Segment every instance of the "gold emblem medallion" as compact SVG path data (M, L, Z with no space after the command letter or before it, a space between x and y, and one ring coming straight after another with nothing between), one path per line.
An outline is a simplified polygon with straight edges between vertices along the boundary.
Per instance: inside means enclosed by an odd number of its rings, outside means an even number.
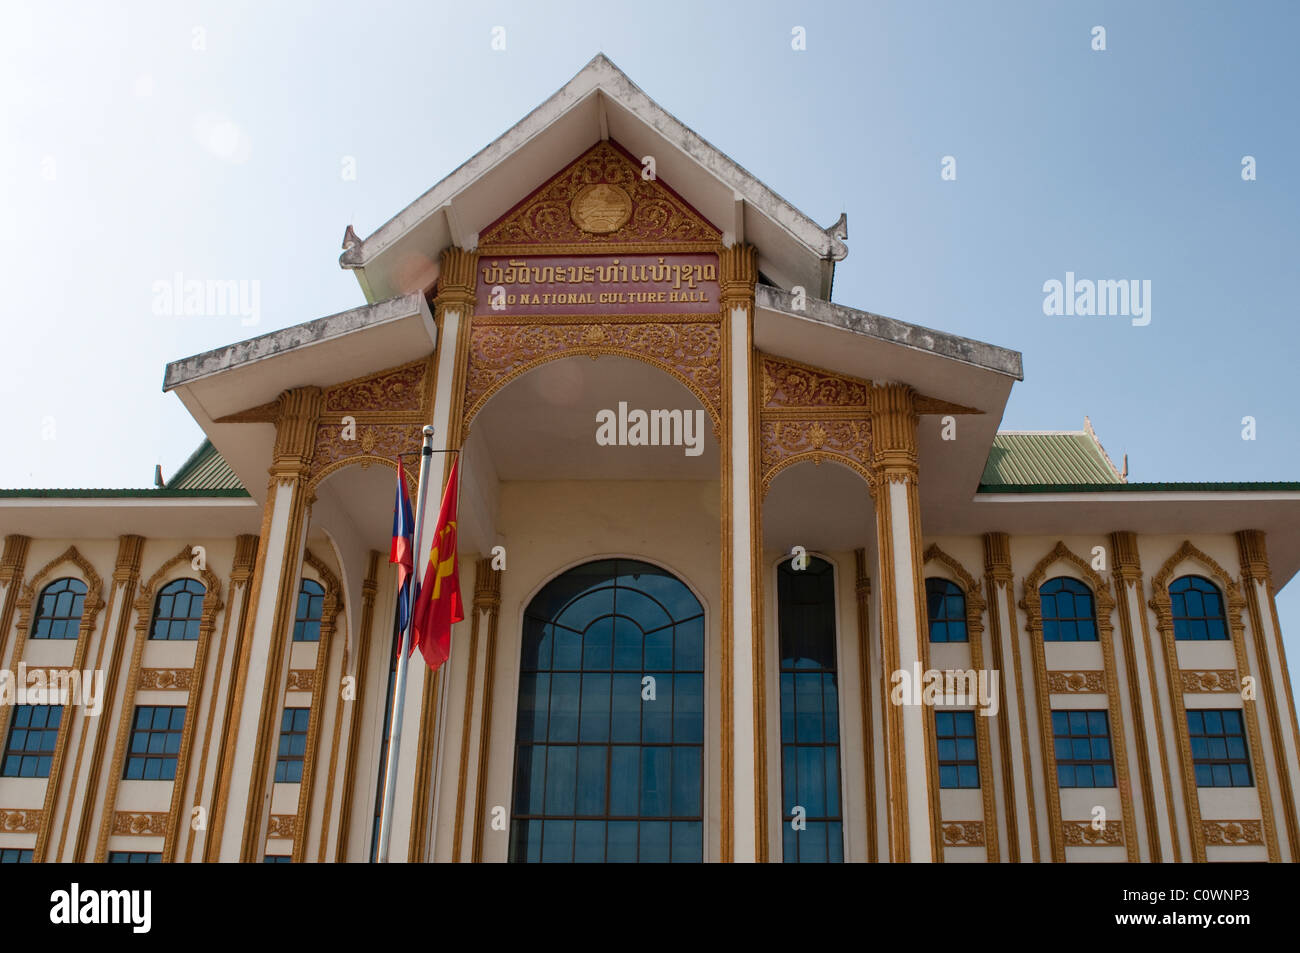
M572 200L570 208L572 221L585 232L596 234L608 234L621 228L630 218L633 205L631 197L620 186L604 183L598 183L584 186Z

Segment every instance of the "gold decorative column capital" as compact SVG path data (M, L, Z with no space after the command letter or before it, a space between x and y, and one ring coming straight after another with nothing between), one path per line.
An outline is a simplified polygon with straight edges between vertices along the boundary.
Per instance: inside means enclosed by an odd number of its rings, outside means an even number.
M31 539L26 536L18 534L10 534L5 536L3 553L0 557L0 582L7 585L21 578L22 573Z
M279 479L304 477L308 472L315 449L316 430L323 402L323 393L319 387L309 385L284 391L277 400L275 417L276 433L271 474Z
M1116 531L1111 533L1112 562L1113 570L1117 578L1126 584L1141 582L1141 568L1136 535L1133 531Z
M241 534L236 537L236 547L231 576L232 585L245 584L251 578L255 568L257 551L260 540L259 535L247 534Z
M123 584L132 582L138 577L144 540L141 536L128 534L119 537L119 545L112 579L114 583Z
M1254 582L1263 582L1271 588L1271 571L1268 559L1264 532L1259 530L1242 530L1234 534L1237 541L1243 575L1248 580Z
M986 574L996 583L1009 585L1013 578L1009 548L1009 535L1002 532L991 532L985 534L983 538Z
M476 271L479 255L477 251L469 251L453 246L443 250L440 261L440 269L434 306L439 311L447 307L457 308L464 314L472 311L475 305Z
M473 602L474 609L488 611L497 609L500 605L500 573L492 568L490 556L477 560L475 580L476 580Z
M917 435L919 416L916 410L916 392L908 385L900 383L887 383L870 388L873 446L873 463L879 486L889 482L915 482L918 470Z
M721 304L724 313L740 307L752 308L758 276L756 247L746 244L737 244L730 247L725 247L719 250L719 284Z

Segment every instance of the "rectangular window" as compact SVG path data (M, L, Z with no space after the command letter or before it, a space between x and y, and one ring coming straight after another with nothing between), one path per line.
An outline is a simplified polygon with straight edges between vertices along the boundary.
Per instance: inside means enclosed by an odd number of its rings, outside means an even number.
M12 864L33 863L33 849L0 848L0 864Z
M1237 709L1221 710L1190 710L1186 712L1197 787L1249 787L1253 784L1242 712Z
M935 716L940 782L940 788L980 788L975 729L975 713L971 711L936 712Z
M841 808L839 713L835 635L835 590L832 564L812 556L801 569L788 560L778 567L779 677L782 771L783 862L791 863L843 862L843 822Z
M174 781L186 711L185 706L138 706L135 711L130 747L124 768L123 779L156 780Z
M1059 788L1098 788L1115 786L1114 771L1109 735L1108 716L1106 710L1052 710L1052 721Z
M62 706L40 705L20 705L15 707L4 755L2 776L7 777L48 778L55 750L62 713Z
M119 863L138 864L161 863L161 852L125 851L111 851L108 856L108 863Z
M291 855L265 855L263 863L269 863L282 864L291 863L292 859Z
M304 756L310 712L309 708L285 708L283 713L274 781L278 783L298 783L302 781Z

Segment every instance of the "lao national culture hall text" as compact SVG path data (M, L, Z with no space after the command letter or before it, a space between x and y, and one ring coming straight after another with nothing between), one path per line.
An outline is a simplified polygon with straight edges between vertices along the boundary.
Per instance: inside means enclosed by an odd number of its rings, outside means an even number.
M0 663L11 697L0 709L0 856L10 861L369 861L375 850L394 660L397 567L388 561L397 454L407 452L411 494L423 426L433 424L438 449L459 449L458 567L465 618L452 629L450 660L433 675L417 656L410 669L397 762L391 860L415 862L1295 861L1300 858L1300 740L1273 595L1300 569L1300 484L1131 484L1091 431L999 432L1006 400L1022 373L1018 352L881 317L830 300L848 226L816 224L664 111L601 55L547 101L364 240L348 228L340 264L358 278L361 306L168 364L164 379L208 437L162 488L0 492ZM16 698L17 687L103 672L98 711L75 691ZM451 454L435 456L425 522L433 526Z

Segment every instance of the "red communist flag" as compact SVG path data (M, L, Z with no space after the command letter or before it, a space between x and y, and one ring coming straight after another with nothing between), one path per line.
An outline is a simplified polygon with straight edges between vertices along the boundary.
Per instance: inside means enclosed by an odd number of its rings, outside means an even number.
M412 647L418 646L431 669L435 670L449 658L451 625L464 619L459 589L457 549L457 506L458 458L453 464L444 493L431 547L429 563L417 599L412 626L413 630Z

